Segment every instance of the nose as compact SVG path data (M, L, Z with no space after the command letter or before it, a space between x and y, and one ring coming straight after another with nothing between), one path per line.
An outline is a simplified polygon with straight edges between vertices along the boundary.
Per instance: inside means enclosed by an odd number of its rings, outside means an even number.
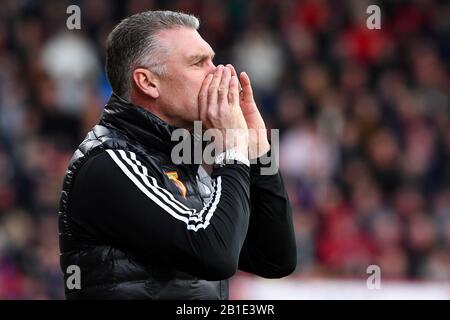
M207 74L214 73L214 71L215 71L217 67L213 62L209 62L208 65L207 70Z

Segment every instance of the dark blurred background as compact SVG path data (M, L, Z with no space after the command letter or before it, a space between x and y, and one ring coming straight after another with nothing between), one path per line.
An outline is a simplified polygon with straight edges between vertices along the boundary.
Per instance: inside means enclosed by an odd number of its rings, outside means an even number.
M192 13L200 17L202 35L217 52L216 64L230 62L251 76L258 104L269 128L280 128L280 159L293 206L299 258L296 273L288 278L289 283L301 285L303 279L365 279L367 265L374 264L381 266L383 281L406 280L450 282L450 75L450 2L434 0L400 1L329 0L169 1L134 0L124 1L90 0L80 1L2 0L0 7L0 299L63 299L63 280L59 265L57 218L59 194L68 160L89 129L96 123L111 90L103 72L105 37L121 19L134 13L154 9L167 9ZM372 3L381 7L382 30L368 30L366 9ZM68 30L66 8L73 3L81 8L81 30ZM238 273L231 285L242 290L244 281L252 275ZM234 293L233 297L247 297L242 292Z

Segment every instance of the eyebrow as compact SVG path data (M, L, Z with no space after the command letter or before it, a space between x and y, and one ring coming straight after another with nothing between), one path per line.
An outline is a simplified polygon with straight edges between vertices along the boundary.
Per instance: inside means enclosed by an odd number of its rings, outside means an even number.
M200 61L205 60L209 58L213 59L215 55L215 52L211 53L213 54L197 54L193 55L188 58L189 63L191 63Z

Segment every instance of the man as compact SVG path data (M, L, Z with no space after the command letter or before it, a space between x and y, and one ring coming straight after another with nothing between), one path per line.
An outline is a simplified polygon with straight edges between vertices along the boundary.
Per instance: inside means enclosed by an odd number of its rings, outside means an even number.
M254 101L249 76L240 73L241 93L236 72L231 65L215 67L213 63L214 52L197 31L200 22L193 16L167 11L150 11L134 15L124 20L112 31L107 40L106 71L114 93L105 107L101 119L74 153L64 180L59 215L61 266L68 283L70 274L66 272L70 265L80 269L80 286L66 286L66 299L228 299L228 279L239 269L267 278L280 278L292 273L296 265L296 250L290 205L280 174L261 175L261 161L250 165L248 161L270 152L266 134L255 136L244 133L249 129L266 129ZM218 156L210 177L197 163L175 164L171 157L171 150L177 142L171 141L171 135L178 127L191 130L195 120L201 120L205 129L215 129L224 136L222 147L226 150ZM240 129L239 139L227 139L227 129Z

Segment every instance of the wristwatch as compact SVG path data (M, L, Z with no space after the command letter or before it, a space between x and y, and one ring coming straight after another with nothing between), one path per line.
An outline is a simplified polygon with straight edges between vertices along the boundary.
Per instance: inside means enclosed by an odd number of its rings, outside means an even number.
M234 149L227 149L227 150L218 155L215 159L214 164L215 167L222 167L226 165L227 164L233 164L237 161L246 165L250 168L250 163L248 159L242 153L238 152Z

